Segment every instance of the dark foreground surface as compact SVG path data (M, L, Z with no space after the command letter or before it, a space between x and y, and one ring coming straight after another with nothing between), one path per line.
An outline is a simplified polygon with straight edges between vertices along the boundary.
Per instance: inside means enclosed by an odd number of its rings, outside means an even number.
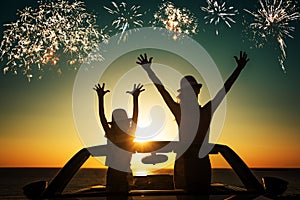
M59 170L59 168L0 168L0 199L27 199L23 194L22 187L28 183L40 180L45 180L50 181L55 175ZM300 193L300 169L252 169L253 172L260 181L262 176L268 176L277 177L285 180L289 182L288 188L284 195L290 197ZM105 179L106 169L81 169L69 184L65 190L66 192L75 191L81 189L85 187L89 187L94 185L105 184ZM215 183L224 183L238 186L242 186L242 184L238 179L234 173L229 169L213 169L212 182ZM166 170L159 172L166 174L172 174L172 170ZM145 181L145 188L148 184L152 184ZM154 196L150 199L156 199ZM157 184L156 187L160 187Z

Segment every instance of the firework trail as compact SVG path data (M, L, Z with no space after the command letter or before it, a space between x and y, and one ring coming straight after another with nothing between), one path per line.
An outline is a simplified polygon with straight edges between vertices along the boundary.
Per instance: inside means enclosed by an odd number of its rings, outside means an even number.
M3 25L8 28L4 31L0 49L0 58L7 63L4 69L4 73L11 71L15 74L21 73L27 76L28 80L33 77L33 72L37 70L42 73L47 67L53 68L60 61L66 61L71 65L78 63L82 63L85 59L89 62L101 60L102 56L98 54L98 43L105 40L109 37L98 30L96 24L96 16L91 14L86 11L84 3L80 1L75 1L70 3L66 0L59 0L57 1L38 1L39 6L37 8L27 7L17 12L18 19L13 23ZM56 72L61 73L60 67Z
M219 34L219 30L217 29L217 24L218 26L220 22L224 22L230 29L231 27L231 23L236 23L234 19L233 18L238 14L238 10L231 6L229 7L227 7L226 2L222 2L217 0L207 0L207 7L201 7L201 10L208 14L203 18L206 20L205 24L214 24L212 25L216 26L216 30L215 32L217 36Z
M292 33L296 28L289 24L293 21L298 21L300 18L300 14L296 10L296 5L290 0L285 1L279 0L259 0L260 8L256 12L252 12L246 9L244 11L252 15L254 19L249 25L248 28L251 34L249 39L254 42L256 47L263 47L269 40L276 41L279 46L281 56L277 57L283 71L285 72L286 66L285 68L284 62L286 58L286 52L285 50L287 47L285 40L287 38L293 38Z
M135 29L143 26L143 22L142 18L143 14L140 11L140 6L138 6L134 5L129 8L128 8L126 3L122 2L118 5L114 2L112 2L113 8L109 8L105 6L104 5L104 9L106 9L108 13L114 16L115 18L112 23L112 26L119 31L121 31L121 35L119 41L121 40L125 41L127 39L128 35L129 34L125 34L125 30Z
M164 2L160 5L159 5L158 9L154 14L154 20L152 23L154 27L158 26L158 27L162 26L168 30L168 31L172 31L174 41L175 40L177 40L180 35L183 34L190 35L195 34L198 30L198 25L197 18L186 8L176 8L172 2Z

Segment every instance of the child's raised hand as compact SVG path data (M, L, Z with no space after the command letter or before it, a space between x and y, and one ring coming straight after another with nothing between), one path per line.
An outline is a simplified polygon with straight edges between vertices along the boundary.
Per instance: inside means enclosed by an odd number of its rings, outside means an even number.
M107 93L111 91L107 90L104 90L105 84L106 83L103 83L101 88L100 84L95 85L95 87L93 89L97 92L98 96L103 96Z
M145 91L145 89L141 89L144 87L143 86L142 84L138 84L137 86L135 83L132 91L128 91L125 93L128 93L134 96L134 97L138 97L141 92Z

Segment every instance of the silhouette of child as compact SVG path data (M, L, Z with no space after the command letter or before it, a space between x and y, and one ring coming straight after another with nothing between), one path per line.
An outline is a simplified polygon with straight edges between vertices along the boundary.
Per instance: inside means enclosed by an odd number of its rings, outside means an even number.
M121 194L127 194L129 187L128 176L132 176L130 165L132 154L128 149L129 149L133 146L134 134L136 130L136 126L138 117L138 96L145 89L142 89L143 85L139 84L138 85L134 84L134 87L132 91L126 91L133 96L133 114L132 119L128 118L126 111L123 109L115 109L112 114L112 122L107 122L104 112L104 95L110 91L104 89L105 84L103 83L102 88L99 84L95 86L94 90L97 92L99 101L99 114L101 123L105 132L105 136L107 137L108 154L106 158L106 165L109 166L107 171L106 184L106 190L109 192Z

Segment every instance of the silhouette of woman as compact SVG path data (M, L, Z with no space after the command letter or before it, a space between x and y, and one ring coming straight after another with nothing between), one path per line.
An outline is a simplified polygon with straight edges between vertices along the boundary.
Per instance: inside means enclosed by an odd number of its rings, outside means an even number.
M138 97L140 93L144 91L144 89L142 89L143 85L139 84L138 85L134 84L133 91L126 91L133 96L133 114L132 119L128 118L126 111L123 109L115 109L112 114L112 122L107 122L104 112L104 95L110 91L104 89L105 84L103 83L102 88L99 84L95 86L94 90L97 92L99 101L99 114L101 123L105 132L105 135L108 139L107 143L108 147L108 155L106 159L106 165L109 166L107 171L106 186L106 190L109 192L121 194L127 194L129 187L128 176L132 176L130 165L132 154L130 151L126 151L132 146L134 138L138 116ZM119 170L115 169L117 166ZM118 199L122 197L116 197Z
M180 103L178 103L174 100L151 68L151 65L153 57L147 58L146 54L139 56L136 63L142 66L152 81L163 98L165 102L175 117L175 119L179 127L179 143L191 142L191 144L182 156L175 161L174 172L174 180L176 188L183 188L192 193L208 193L209 191L211 180L211 166L208 154L202 158L199 158L199 152L201 145L209 141L205 141L206 135L209 135L209 128L213 114L224 98L226 94L230 89L242 70L249 60L246 53L240 52L240 58L234 56L237 66L233 73L227 80L224 85L214 98L203 106L199 105L198 98L202 84L198 83L194 77L189 75L182 78L180 82L180 89L178 90L179 94ZM195 133L195 137L189 137L191 130ZM191 127L196 125L194 124L199 124L194 131L193 131ZM196 117L191 113L196 113Z

